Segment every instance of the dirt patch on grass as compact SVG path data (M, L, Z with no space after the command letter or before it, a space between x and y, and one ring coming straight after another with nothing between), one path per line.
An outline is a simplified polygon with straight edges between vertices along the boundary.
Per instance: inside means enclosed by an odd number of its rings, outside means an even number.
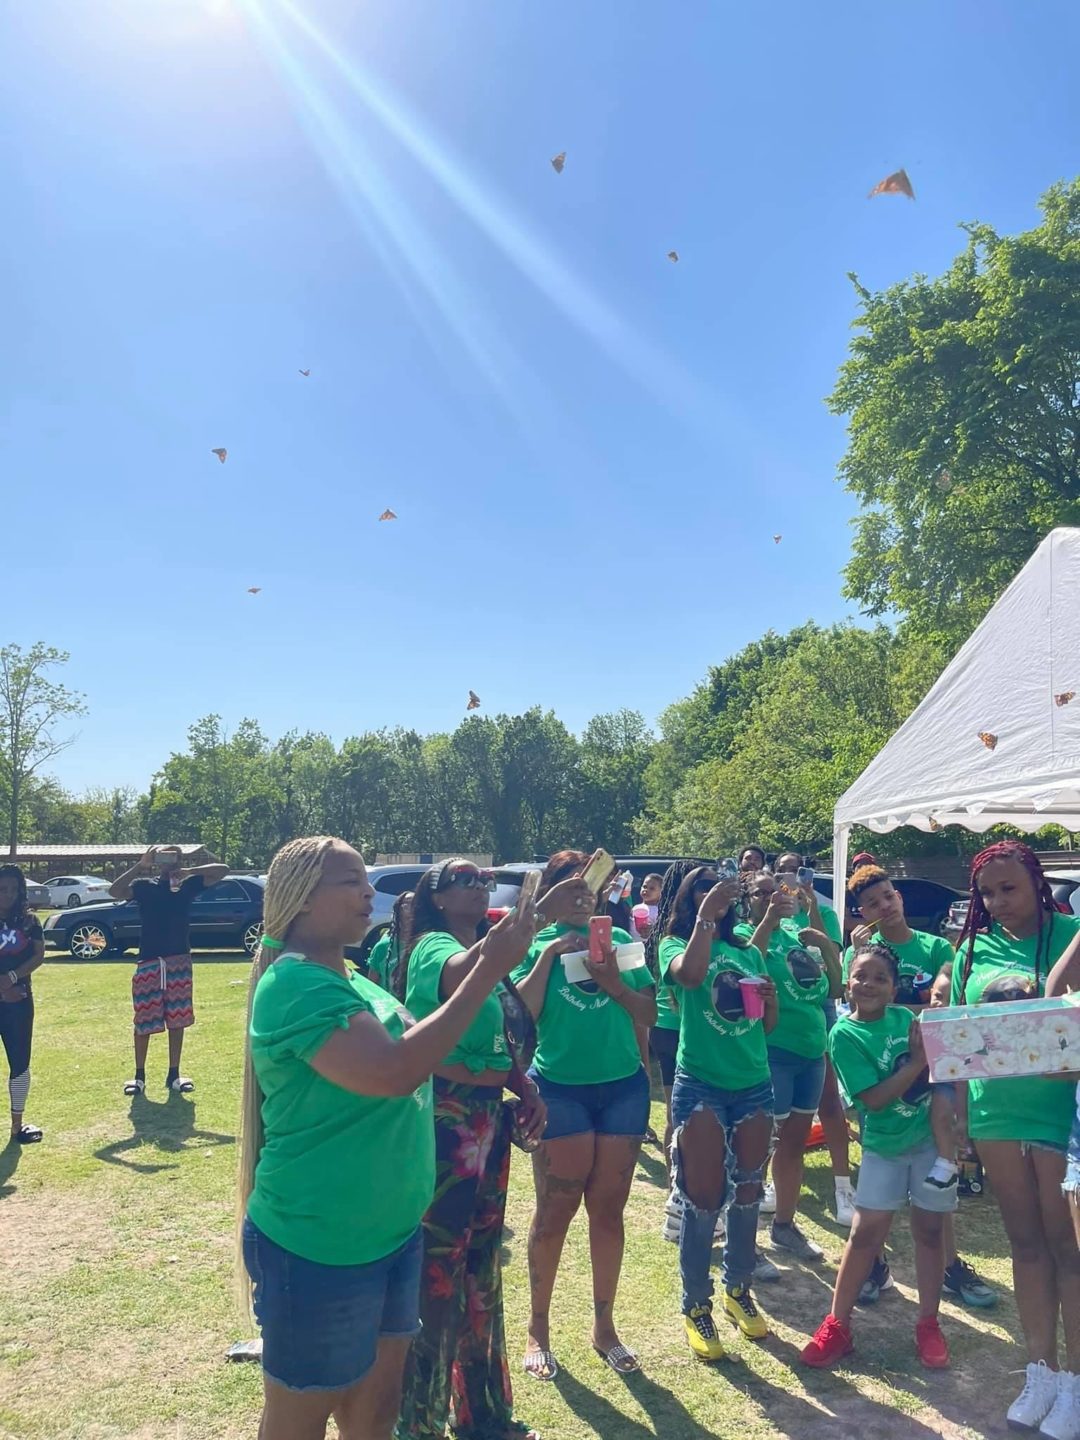
M37 1191L9 1193L3 1200L3 1219L5 1287L11 1294L25 1294L34 1287L61 1276L79 1264L97 1264L112 1258L117 1251L117 1242L109 1227L108 1212L102 1200L96 1203L88 1191L73 1190L50 1200Z

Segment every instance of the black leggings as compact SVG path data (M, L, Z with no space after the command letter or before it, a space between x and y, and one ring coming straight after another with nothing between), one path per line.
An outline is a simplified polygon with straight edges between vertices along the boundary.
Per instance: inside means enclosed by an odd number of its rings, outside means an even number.
M0 1002L0 1035L6 1055L11 1079L23 1076L30 1068L34 1016L34 1004L32 994L25 999L15 1002Z

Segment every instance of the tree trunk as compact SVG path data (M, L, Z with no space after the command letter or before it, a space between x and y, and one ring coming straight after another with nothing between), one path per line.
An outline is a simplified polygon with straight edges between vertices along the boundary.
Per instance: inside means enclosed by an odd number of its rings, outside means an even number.
M9 820L9 856L13 858L17 855L18 835L18 822L21 794L21 778L17 776L13 768L11 778Z

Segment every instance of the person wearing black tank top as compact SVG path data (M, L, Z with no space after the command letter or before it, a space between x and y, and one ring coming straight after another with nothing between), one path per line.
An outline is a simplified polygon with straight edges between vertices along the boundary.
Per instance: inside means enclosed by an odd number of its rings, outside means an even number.
M42 1141L42 1130L37 1126L26 1122L24 1116L31 1080L30 1068L34 1014L30 975L44 960L43 928L28 908L25 874L16 864L0 865L0 1036L8 1061L11 1116L10 1143L28 1144Z

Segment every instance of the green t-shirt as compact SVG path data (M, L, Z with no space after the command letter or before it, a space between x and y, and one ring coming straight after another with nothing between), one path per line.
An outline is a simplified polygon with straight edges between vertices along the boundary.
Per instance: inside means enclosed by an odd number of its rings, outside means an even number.
M398 1002L358 973L346 977L296 954L284 954L268 968L256 987L250 1029L253 1066L263 1094L262 1116L265 1136L248 1205L249 1218L276 1244L301 1257L325 1265L359 1265L385 1258L410 1240L433 1197L435 1168L432 1093L430 1081L405 1098L358 1095L325 1079L309 1064L336 1029L347 1029L354 1013L371 1012L395 1039L403 1035L407 1019Z
M887 945L897 957L901 979L911 979L923 973L935 979L943 967L954 960L955 953L951 944L944 937L913 930L911 939L901 944L886 939L875 929L871 940ZM849 945L843 956L843 981L847 984L855 947Z
M442 931L433 931L424 935L410 952L405 1002L407 1009L419 1020L433 1013L443 1002L440 992L441 974L447 960L464 952L465 948L454 936ZM474 1075L486 1070L509 1071L513 1063L505 1038L503 1009L497 994L494 990L485 1000L476 1018L442 1063L447 1066L461 1063Z
M863 1117L863 1148L884 1156L897 1156L931 1140L930 1102L931 1093L928 1075L924 1074L915 1080L909 1090L881 1110L871 1111L859 1102L859 1094L887 1079L910 1059L908 1036L911 1025L916 1022L908 1008L889 1004L880 1019L872 1022L857 1021L851 1014L841 1017L830 1033L828 1043L830 1057L843 1090Z
M773 932L765 959L766 972L777 988L778 1023L766 1038L768 1047L782 1049L812 1061L826 1054L826 1020L823 1003L829 996L829 975L802 944L793 920L783 920ZM748 922L735 927L735 934L750 940L757 926Z
M674 984L680 1008L681 1019L677 1066L698 1080L720 1089L737 1090L748 1089L770 1079L763 1022L745 1018L737 977L765 975L765 968L759 952L752 946L737 946L717 939L712 942L708 970L701 986L691 989ZM673 959L687 949L687 940L667 935L659 945L660 976L666 980Z
M1075 1108L1074 1088L1068 1084L1049 1077L1038 1076L968 1081L969 1132L974 1139L1041 1142L1067 1146ZM1021 940L1009 939L996 923L990 932L976 936L972 971L960 1000L967 949L966 941L954 958L950 1005L979 1004L984 989L995 979L1011 973L1034 978L1036 936ZM1044 990L1047 975L1080 928L1080 917L1055 913L1045 917L1051 929L1040 964L1040 995Z
M557 1084L576 1085L604 1083L630 1077L641 1068L641 1057L632 1016L591 980L571 983L566 977L560 955L553 962L542 1009L537 1023L538 1041L533 1064L541 1075ZM530 973L548 944L570 931L581 935L583 950L588 946L588 932L577 927L553 924L538 933L524 962L510 976L516 984ZM622 973L624 984L637 990L653 989L654 978L645 964ZM612 931L612 943L617 946L633 943L631 935L616 926Z
M392 940L390 931L386 931L371 949L367 962L371 979L385 990L391 991L391 973L396 967L399 956L399 947L396 939Z

